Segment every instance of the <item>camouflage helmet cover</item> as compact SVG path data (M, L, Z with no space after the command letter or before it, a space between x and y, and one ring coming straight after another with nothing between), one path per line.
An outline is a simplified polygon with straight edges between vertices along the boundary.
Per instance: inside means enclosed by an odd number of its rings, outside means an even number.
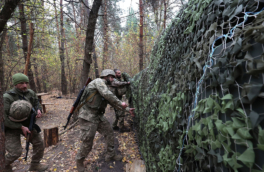
M101 79L101 77L105 77L109 75L113 75L111 76L115 77L115 72L113 70L109 69L106 69L102 71L100 77Z
M14 101L11 105L10 107L9 118L10 120L16 122L21 122L25 120L29 117L31 109L32 109L32 104L25 100L16 100L18 101Z

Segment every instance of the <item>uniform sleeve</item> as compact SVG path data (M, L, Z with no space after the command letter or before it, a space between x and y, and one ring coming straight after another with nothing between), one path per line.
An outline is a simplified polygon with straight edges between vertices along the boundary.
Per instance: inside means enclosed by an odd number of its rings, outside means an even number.
M116 79L115 78L111 85L114 87L118 87L122 86L127 85L127 82L123 81L119 81Z
M110 104L120 110L126 110L126 112L128 108L124 109L122 107L122 102L110 91L106 85L102 80L98 80L95 84L96 87L100 95L104 97ZM129 113L129 110L128 111Z
M10 107L12 103L12 102L9 98L4 95L3 99L4 101L4 121L5 127L12 129L21 129L22 125L22 124L18 122L14 122L10 120L8 116L9 116L9 113Z

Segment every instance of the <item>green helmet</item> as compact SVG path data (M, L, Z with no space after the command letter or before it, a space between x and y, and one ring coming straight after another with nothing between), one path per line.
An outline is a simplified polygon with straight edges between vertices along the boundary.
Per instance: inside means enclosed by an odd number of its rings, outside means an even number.
M111 76L115 77L115 72L113 70L109 69L106 69L102 71L100 77L100 78L103 77L110 75L113 75Z
M21 122L25 120L29 117L32 107L31 103L25 100L16 100L18 101L14 101L11 105L9 115L9 119L12 121L17 122Z

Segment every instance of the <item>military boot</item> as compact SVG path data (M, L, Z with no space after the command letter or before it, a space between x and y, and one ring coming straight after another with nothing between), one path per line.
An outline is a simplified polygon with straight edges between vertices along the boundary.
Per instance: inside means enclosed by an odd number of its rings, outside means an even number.
M78 160L76 160L76 163L78 172L84 172L85 168L84 165L83 161L84 163L84 158Z
M13 172L12 167L11 165L6 165L4 171L2 172Z
M115 155L111 157L112 156L106 155L105 160L106 162L113 161L121 161L123 159L122 155Z
M41 171L39 172L44 171L48 168L48 165L47 164L35 163L31 162L31 164L29 170L30 171Z

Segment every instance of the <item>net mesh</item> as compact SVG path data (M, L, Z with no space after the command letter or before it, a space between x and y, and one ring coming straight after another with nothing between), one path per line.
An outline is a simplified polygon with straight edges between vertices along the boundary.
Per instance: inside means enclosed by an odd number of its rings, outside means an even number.
M264 1L252 1L240 0L236 1L222 0L210 0L204 1L192 0L181 10L177 17L158 39L153 48L150 66L135 76L131 85L133 105L136 109L135 123L139 141L140 150L147 166L147 171L250 171L255 172L264 170L263 164L264 146L263 116L264 112L264 91L263 87L264 81L263 73L264 69L264 14L263 10Z

